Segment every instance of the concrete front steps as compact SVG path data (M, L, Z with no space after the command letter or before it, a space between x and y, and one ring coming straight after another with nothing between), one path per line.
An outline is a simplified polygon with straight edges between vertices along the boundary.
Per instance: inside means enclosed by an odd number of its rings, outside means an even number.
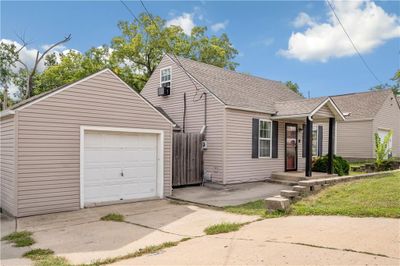
M318 172L314 172L312 173L312 177L306 177L304 171L291 171L287 172L274 172L271 174L271 178L266 179L268 182L279 183L289 185L295 185L299 182L303 180L317 179L334 177L338 175L334 174L330 174Z
M394 171L379 172L373 173L369 173L353 176L338 176L326 178L321 178L305 180L297 181L298 185L294 185L291 190L281 190L280 195L275 196L267 198L265 200L266 209L271 212L276 210L285 211L290 207L290 204L312 193L318 192L320 190L324 187L336 184L336 183L345 182L353 180L371 177L391 174L395 172L400 172L400 170L396 170Z

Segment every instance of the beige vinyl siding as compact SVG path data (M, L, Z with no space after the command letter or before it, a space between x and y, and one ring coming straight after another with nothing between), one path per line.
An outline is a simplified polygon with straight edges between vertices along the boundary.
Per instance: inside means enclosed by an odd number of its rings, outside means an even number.
M364 121L359 121L337 122L337 154L343 157L348 158L356 158L367 159L373 157L373 142L372 129L373 125L372 120L368 120Z
M265 119L270 119L270 116L266 114L243 111L230 109L226 109L226 137L225 141L226 145L224 159L225 157L225 179L226 183L235 183L256 181L260 181L270 177L272 172L279 172L285 170L285 152L284 148L285 140L285 122L279 122L278 137L278 158L252 158L252 118ZM304 158L302 158L302 142L298 143L298 170L304 170ZM300 131L298 134L298 140L302 140L302 135ZM298 123L298 128L302 127L302 123Z
M16 128L16 116L11 115L1 118L1 119L0 154L1 163L0 164L1 170L0 175L1 173L1 208L15 217L17 214L16 189L16 144L15 140Z
M328 106L324 105L326 106L323 106L315 113L313 117L317 119L322 118L327 118L334 117L334 115L331 110L330 110Z
M375 117L373 121L373 132L376 133L378 132L378 129L388 129L393 130L392 144L393 150L393 155L400 158L400 109L393 94L390 94Z
M19 118L18 147L19 152L18 165L18 216L80 209L80 126L118 127L123 128L155 129L164 131L164 195L170 195L171 191L171 124L139 96L133 92L107 70L69 88L61 91L47 98L42 99L35 103L17 110Z
M323 128L323 132L322 139L323 137L322 146L322 155L326 155L328 153L329 137L329 123L314 123L313 126L313 128L318 130L318 126L322 126Z
M165 112L183 129L184 94L186 91L186 103L187 107L185 132L190 133L199 133L204 125L204 105L205 97L203 93L207 93L207 127L206 136L208 143L208 148L204 153L204 172L211 174L212 182L223 183L223 125L224 105L220 102L209 92L201 86L201 84L196 83L197 89L191 80L180 67L173 62L168 56L165 56L146 84L141 94L155 106L162 107ZM157 88L160 87L160 69L171 66L172 70L171 92L169 96L157 96Z

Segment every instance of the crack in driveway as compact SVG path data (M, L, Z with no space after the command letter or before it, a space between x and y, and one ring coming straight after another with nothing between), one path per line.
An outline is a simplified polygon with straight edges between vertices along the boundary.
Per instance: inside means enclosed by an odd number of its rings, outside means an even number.
M123 221L123 223L125 223L133 225L142 227L148 229L159 231L165 233L174 235L178 236L194 238L200 237L203 235L194 235L196 236L191 235L187 235L171 232L164 230L159 228L153 227L146 225L141 224L128 221Z
M266 239L268 240L263 240L262 242L274 243L283 244L296 245L305 246L313 248L317 248L324 249L340 251L356 253L367 255L376 256L400 260L400 257L394 257L383 254L357 250L352 249L348 248L341 248L331 247L319 245L305 243L299 242L282 241L276 240L270 240ZM220 239L246 241L258 241L258 240L250 238L239 238L231 237L233 238L220 237L216 237L214 238Z

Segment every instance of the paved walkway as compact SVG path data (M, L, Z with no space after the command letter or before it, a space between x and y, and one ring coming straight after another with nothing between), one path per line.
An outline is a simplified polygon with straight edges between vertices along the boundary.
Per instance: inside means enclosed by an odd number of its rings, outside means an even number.
M174 189L171 197L185 201L203 204L211 206L222 207L241 204L257 200L264 199L268 197L275 196L280 194L280 190L288 189L292 188L290 186L279 184L263 182L255 182L251 183L228 185L215 187L201 186L194 186Z
M399 244L400 238L400 220L398 219L309 216L310 217L290 217L271 219L255 222L244 227L240 231L232 233L201 237L181 243L177 246L163 251L159 253L119 262L114 265L286 265L364 265L368 264L381 265L400 265L400 248Z

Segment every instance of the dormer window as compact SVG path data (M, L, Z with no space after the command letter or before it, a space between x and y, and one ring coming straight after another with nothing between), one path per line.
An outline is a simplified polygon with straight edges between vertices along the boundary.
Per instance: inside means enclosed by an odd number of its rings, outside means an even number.
M161 87L169 87L170 89L171 83L171 69L172 68L168 67L160 70L160 83Z

